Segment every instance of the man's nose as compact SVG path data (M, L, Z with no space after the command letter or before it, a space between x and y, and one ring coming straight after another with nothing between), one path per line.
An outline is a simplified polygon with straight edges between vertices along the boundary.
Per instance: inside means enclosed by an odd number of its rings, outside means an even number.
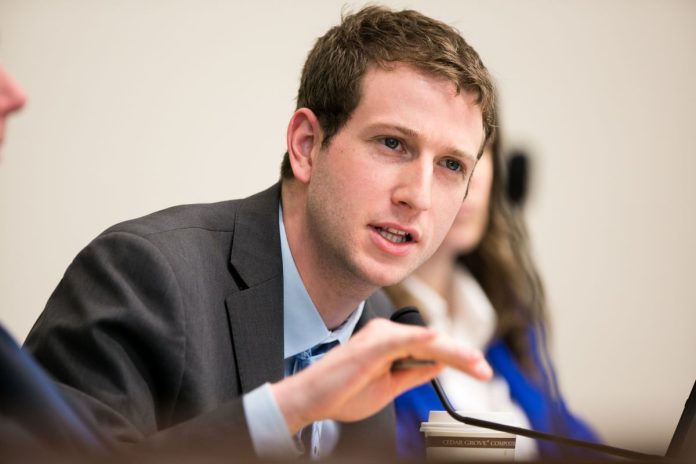
M0 115L4 116L14 111L21 109L26 103L26 94L13 77L8 74L4 69L0 68Z
M406 206L416 210L428 210L431 206L432 196L433 166L431 160L424 156L421 156L405 165L403 170L399 175L399 183L394 192L393 199L395 203Z

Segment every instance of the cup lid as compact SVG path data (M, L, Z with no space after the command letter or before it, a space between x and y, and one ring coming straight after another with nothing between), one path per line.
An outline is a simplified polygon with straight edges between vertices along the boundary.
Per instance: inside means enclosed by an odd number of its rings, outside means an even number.
M460 422L453 418L445 411L429 411L428 422L421 423L420 431L428 433L449 434L461 435L462 433L471 434L480 434L493 435L499 437L514 437L514 434L492 430L467 424ZM472 412L456 411L460 415L503 424L515 425L512 414L508 412Z

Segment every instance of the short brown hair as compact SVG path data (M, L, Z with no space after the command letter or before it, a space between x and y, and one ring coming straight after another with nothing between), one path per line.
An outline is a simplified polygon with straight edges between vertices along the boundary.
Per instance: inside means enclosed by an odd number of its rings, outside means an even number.
M411 65L429 74L443 78L454 83L458 92L463 89L476 95L478 104L482 111L485 136L484 144L493 134L495 123L494 87L488 72L477 53L454 28L413 10L393 11L381 6L368 6L353 14L344 15L340 25L333 27L323 36L319 38L310 52L303 68L297 99L297 108L307 107L315 113L324 133L322 146L327 147L331 139L348 120L360 101L362 78L369 66L374 65L389 69L391 64L402 63ZM286 152L281 168L281 177L285 179L294 177Z

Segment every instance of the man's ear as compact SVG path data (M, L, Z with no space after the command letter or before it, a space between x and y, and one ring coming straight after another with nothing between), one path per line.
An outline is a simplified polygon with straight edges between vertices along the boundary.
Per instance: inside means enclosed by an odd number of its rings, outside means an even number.
M309 108L299 108L293 115L289 123L287 131L287 144L289 159L295 178L300 181L306 184L310 179L315 159L321 148L321 143L323 134L317 117Z

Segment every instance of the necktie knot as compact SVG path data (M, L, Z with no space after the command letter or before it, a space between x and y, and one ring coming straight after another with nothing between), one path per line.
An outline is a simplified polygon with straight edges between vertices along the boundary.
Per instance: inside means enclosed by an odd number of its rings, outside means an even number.
M334 340L334 341L318 344L307 350L299 353L295 356L292 373L296 373L322 358L329 350L338 345L338 341Z
M338 340L334 340L330 342L322 343L316 345L309 350L310 356L312 358L320 358L324 355L331 349L337 345L338 345Z

